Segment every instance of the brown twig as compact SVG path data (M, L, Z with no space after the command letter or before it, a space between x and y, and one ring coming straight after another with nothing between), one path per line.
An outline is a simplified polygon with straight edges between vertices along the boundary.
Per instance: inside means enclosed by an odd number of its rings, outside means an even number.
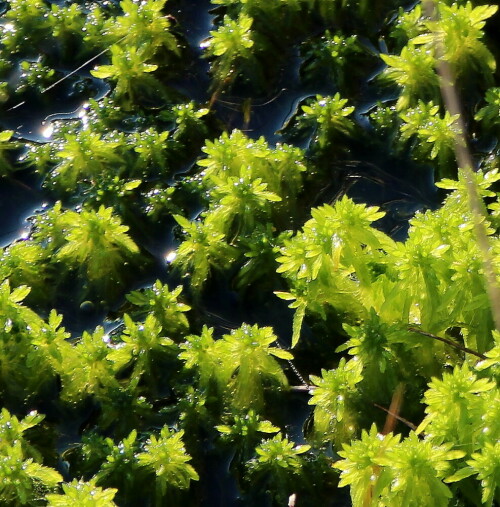
M406 425L411 429L415 431L418 428L413 423L395 413L391 412L390 409L386 409L386 408L376 403L372 404L378 408L382 410L388 414L395 419L399 420L401 422Z
M449 339L438 336L428 332L423 331L418 328L410 327L407 329L411 332L417 333L421 335L429 337L447 344L464 352L468 353L477 357L484 360L487 357L478 352L467 347L461 345Z
M444 57L444 48L439 33L436 33L436 70L440 78L440 86L443 99L446 108L452 116L457 115L456 123L458 130L455 134L455 154L458 165L464 172L470 210L472 214L477 244L481 252L483 265L486 281L486 286L496 330L500 330L500 289L495 272L489 239L484 222L485 214L484 204L479 194L474 178L472 157L468 148L465 135L466 129L451 67L449 63ZM425 0L424 9L429 18L435 22L438 18L438 12L434 0Z

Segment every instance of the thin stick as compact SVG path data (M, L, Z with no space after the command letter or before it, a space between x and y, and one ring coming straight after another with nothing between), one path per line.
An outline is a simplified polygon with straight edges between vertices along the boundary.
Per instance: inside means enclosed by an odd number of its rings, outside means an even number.
M457 124L459 130L455 134L455 154L458 165L464 172L470 210L473 216L474 228L477 243L482 255L483 266L486 280L486 286L496 330L500 330L500 289L495 272L489 239L484 222L485 215L484 204L478 192L473 173L473 160L467 145L465 134L466 130L460 103L454 82L453 73L449 63L444 57L444 48L439 33L436 33L436 69L440 79L441 92L445 106L451 115L458 115ZM434 0L425 0L424 7L426 14L435 22L438 18L438 13Z
M40 92L42 95L55 87L67 79L98 58L110 50L110 46L94 56L69 73L63 77ZM11 111L25 104L25 100L8 109L7 111ZM129 35L127 34L113 44L117 44L126 38Z
M413 327L409 327L408 330L411 332L417 333L421 335L429 337L447 344L460 350L475 356L483 360L486 359L486 356L482 354L467 347L461 345L451 340L421 330Z
M399 383L394 392L392 398L389 410L384 409L388 415L386 419L382 434L385 435L394 431L396 424L396 420L402 420L399 416L403 401L404 389L404 383Z
M378 408L382 410L394 418L398 420L406 425L411 429L415 431L418 427L406 419L393 412L389 409L387 409L384 407L376 403L372 404Z

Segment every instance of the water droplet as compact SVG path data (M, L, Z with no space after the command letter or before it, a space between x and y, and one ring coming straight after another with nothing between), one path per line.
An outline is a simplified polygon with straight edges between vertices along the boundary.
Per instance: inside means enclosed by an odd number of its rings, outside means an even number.
M177 254L176 251L169 251L171 252L167 252L167 253L164 258L165 258L165 262L168 264L172 263L176 258Z
M47 125L44 125L41 131L41 134L44 138L49 139L52 135L54 131L54 127L52 123L49 122Z

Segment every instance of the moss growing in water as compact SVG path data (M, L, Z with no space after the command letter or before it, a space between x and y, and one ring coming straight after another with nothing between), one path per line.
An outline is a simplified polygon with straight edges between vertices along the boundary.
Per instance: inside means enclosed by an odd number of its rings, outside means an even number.
M2 248L0 268L0 503L12 505L266 505L340 503L349 490L353 505L492 505L500 500L498 480L498 333L494 327L464 176L453 161L458 119L444 108L434 63L441 41L464 102L465 136L479 167L474 180L486 207L483 220L498 271L498 80L495 59L499 49L488 37L488 25L497 7L465 2L437 2L438 19L430 22L421 4L382 0L377 2L220 0L209 3L174 0L58 2L8 0L0 29L1 177L45 201L29 220L27 233ZM261 134L279 115L282 129L267 140ZM409 229L396 237L394 223Z

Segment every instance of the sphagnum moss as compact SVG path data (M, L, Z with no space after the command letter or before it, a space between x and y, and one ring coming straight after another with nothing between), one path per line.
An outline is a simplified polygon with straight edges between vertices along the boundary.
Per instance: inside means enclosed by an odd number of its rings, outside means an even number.
M437 20L430 20L419 2L291 0L278 2L213 0L216 9L199 37L186 21L200 5L162 0L81 3L7 0L0 30L0 102L5 118L0 140L0 175L24 186L28 170L37 173L46 203L31 219L30 233L2 249L0 273L0 502L11 505L209 505L235 502L264 505L315 505L341 501L337 487L349 486L353 505L492 505L499 501L498 332L494 328L463 172L455 169L453 146L460 128L480 167L473 180L489 210L483 221L497 268L498 238L497 147L491 144L498 130L496 47L487 37L496 6L440 0ZM385 173L398 182L408 158L422 174L432 166L446 196L442 204L421 202L404 241L397 241L381 228L394 200L404 201L409 195L389 191ZM54 131L40 144L22 138L23 108L32 108L33 97L52 114L60 111L53 98L59 89L63 102L75 97L88 102L71 121L49 118ZM433 61L440 45L462 95L466 131L442 105ZM258 136L267 109L284 103L286 124L272 142ZM234 93L227 103L242 104L242 118L222 115L218 103ZM383 196L366 196L355 189L375 179ZM104 313L80 325L72 307ZM349 168L364 166L381 171L349 173ZM303 54L293 69L284 62Z

